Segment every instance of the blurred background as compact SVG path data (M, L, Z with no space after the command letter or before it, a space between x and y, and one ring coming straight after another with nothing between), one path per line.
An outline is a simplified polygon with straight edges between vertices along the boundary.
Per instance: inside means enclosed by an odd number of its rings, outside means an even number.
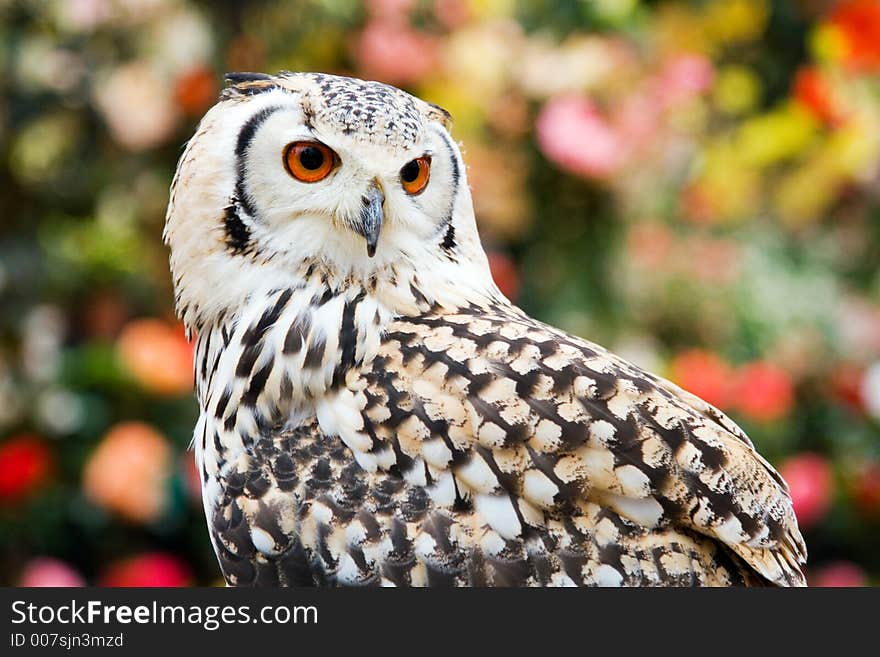
M188 443L196 417L191 370L192 352L174 315L166 250L160 241L169 184L183 144L218 95L223 71L322 70L387 81L450 109L465 152L478 220L497 281L509 297L541 319L608 346L728 411L788 480L810 553L809 580L812 585L880 585L880 0L656 2L633 0L318 0L208 3L191 0L0 0L0 585L218 585L219 575L208 540Z

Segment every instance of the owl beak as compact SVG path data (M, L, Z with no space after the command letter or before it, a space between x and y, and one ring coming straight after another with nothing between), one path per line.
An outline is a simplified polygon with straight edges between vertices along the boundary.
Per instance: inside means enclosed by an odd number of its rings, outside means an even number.
M368 257L374 257L378 240L384 219L384 211L383 206L385 198L382 190L377 181L374 181L362 198L363 206L359 216L359 221L355 230L366 239Z

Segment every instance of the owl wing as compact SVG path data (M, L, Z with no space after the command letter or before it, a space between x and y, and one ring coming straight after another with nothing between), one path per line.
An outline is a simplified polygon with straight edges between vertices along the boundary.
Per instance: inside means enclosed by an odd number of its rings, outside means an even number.
M221 474L218 483L222 493L209 508L210 530L217 558L228 583L235 586L388 585L399 586L656 585L765 585L764 581L734 554L729 554L710 538L682 527L642 527L606 507L582 499L553 518L549 512L542 527L531 533L527 525L519 537L505 538L493 530L483 517L492 517L491 510L480 512L458 494L470 496L462 482L456 490L452 473L429 484L412 475L402 476L396 467L371 471L360 466L339 436L327 435L314 420L257 441Z
M630 557L581 564L580 581L629 581L633 568L644 567L643 554L679 548L689 541L706 555L707 538L730 557L776 585L803 585L806 553L785 483L732 421L705 402L594 345L539 323L512 307L497 305L487 309L478 308L399 319L390 326L377 358L364 370L349 373L345 387L319 405L317 418L327 434L339 435L365 473L390 473L427 492L425 505L471 514L471 537L484 533L504 543L567 540L559 534L582 532L595 545L629 545ZM594 568L605 566L613 569L597 579Z

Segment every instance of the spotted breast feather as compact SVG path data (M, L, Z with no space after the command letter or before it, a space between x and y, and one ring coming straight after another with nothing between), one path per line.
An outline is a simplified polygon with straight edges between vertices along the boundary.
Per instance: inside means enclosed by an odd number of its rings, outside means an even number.
M224 469L210 523L220 562L229 583L239 585L385 585L542 586L802 585L805 551L784 482L731 420L703 401L596 346L535 321L504 302L449 311L440 309L390 322L376 357L349 371L316 407L315 417L256 440L232 467Z

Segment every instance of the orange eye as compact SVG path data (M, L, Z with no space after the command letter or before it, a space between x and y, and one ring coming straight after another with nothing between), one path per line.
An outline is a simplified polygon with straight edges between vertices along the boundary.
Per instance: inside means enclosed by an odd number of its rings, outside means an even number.
M309 183L317 182L327 177L333 168L335 161L335 154L330 148L318 142L301 141L289 144L284 150L283 159L285 167L289 174L298 180Z
M423 156L412 161L407 164L401 169L400 174L402 185L405 191L411 195L416 195L423 191L429 182L431 161L429 156Z

